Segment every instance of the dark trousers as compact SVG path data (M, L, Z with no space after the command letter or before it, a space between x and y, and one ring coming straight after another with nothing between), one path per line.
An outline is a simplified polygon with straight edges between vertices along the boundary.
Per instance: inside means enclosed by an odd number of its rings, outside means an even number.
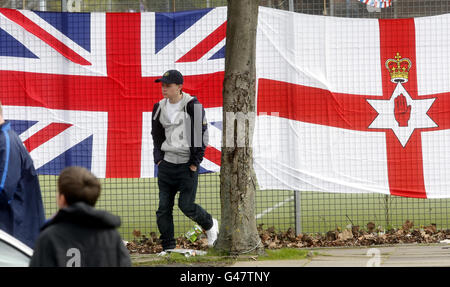
M159 204L156 214L158 227L161 234L160 238L162 242L163 249L171 249L176 247L176 242L174 238L173 207L176 193L180 191L178 206L183 213L206 230L209 230L213 224L211 215L195 202L196 193L198 182L198 171L191 171L188 164L173 164L163 160L158 167Z

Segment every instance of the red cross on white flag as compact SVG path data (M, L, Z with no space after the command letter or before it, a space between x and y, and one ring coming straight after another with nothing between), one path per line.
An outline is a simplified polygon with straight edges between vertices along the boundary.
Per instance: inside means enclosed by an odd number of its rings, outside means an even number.
M258 111L269 115L259 117L256 130L255 162L260 185L269 188L275 188L337 192L377 192L395 195L424 198L450 197L448 189L450 181L448 147L450 143L450 88L447 73L450 50L447 44L449 16L394 20L375 20L328 18L285 13L272 22L261 20L259 28L258 71L259 75L258 98ZM272 50L272 62L263 61ZM277 31L276 36L269 36L269 29ZM294 41L282 41L288 35ZM280 117L271 116L276 111ZM264 19L265 11L259 16ZM264 126L271 127L265 131Z

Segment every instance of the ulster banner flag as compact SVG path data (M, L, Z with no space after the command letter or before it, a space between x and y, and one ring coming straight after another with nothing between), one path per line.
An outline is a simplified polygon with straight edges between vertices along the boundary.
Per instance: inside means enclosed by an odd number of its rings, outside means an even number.
M374 192L418 198L441 198L450 196L450 75L448 71L450 66L450 19L449 15L411 19L383 20L350 19L310 16L271 10L261 9L258 30L257 60L258 84L258 118L254 140L255 146L255 166L261 188L272 188L336 192Z

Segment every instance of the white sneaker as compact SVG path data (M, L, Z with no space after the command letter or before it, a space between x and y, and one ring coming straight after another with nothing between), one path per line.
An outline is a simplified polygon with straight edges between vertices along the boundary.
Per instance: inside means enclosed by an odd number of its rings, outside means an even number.
M217 220L213 218L213 225L210 229L206 231L207 238L209 247L213 247L217 239L219 231L219 227L218 222Z
M168 253L166 251L163 251L158 253L157 254L158 257L163 257L167 255Z

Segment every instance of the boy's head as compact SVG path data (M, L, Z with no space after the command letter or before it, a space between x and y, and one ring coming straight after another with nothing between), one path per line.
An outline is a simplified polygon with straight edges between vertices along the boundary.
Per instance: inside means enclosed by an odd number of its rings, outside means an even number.
M181 93L183 85L184 80L182 75L179 71L175 70L170 70L165 72L161 78L155 80L156 83L161 83L163 97L165 98L172 99L177 98Z
M101 185L98 179L88 170L82 167L72 166L64 169L60 174L58 180L58 204L59 208L69 206L77 202L83 202L91 206L95 206L97 200L100 195L101 189Z

